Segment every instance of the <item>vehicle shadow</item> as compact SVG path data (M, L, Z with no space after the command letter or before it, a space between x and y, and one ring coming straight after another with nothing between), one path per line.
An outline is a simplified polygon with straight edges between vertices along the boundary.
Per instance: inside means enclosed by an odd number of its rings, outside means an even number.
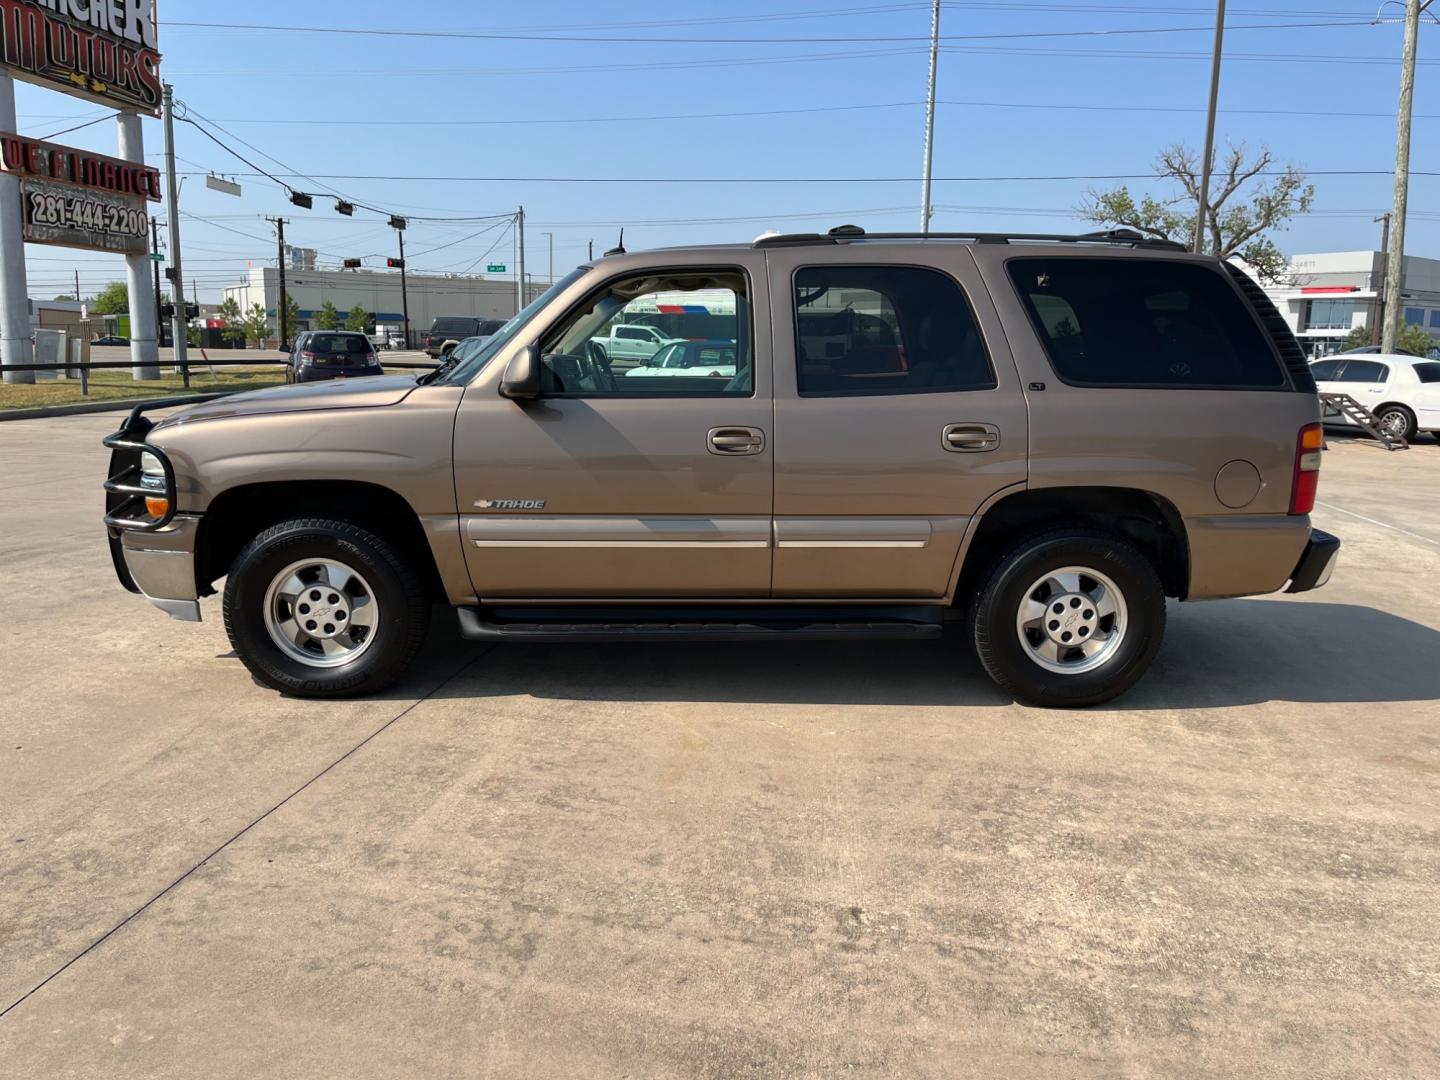
M439 612L428 648L430 673L449 665L461 672L434 692L443 698L525 695L552 700L663 701L781 704L994 707L1013 703L987 678L957 628L936 641L872 642L639 643L476 646L461 640L448 613ZM1279 700L1301 703L1440 700L1440 631L1388 613L1364 606L1279 599L1252 599L1210 604L1171 605L1166 641L1152 670L1138 686L1108 707L1122 711L1230 707ZM397 697L414 696L419 675L391 691ZM470 664L465 659L469 650L484 651Z

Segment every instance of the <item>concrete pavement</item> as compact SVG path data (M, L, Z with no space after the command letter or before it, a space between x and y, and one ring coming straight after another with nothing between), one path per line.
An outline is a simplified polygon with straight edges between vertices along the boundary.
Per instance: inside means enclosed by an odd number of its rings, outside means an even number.
M199 627L170 621L115 585L98 523L107 415L0 425L0 522L0 1077L525 1076L1395 1077L1440 1072L1440 739L1440 610L1430 586L1440 572L1440 445L1388 455L1367 440L1332 439L1315 521L1346 540L1333 583L1313 594L1173 607L1167 642L1150 677L1111 708L1076 713L1029 710L1000 696L957 643L471 647L441 614L417 675L383 698L337 703L294 702L256 686L230 652L212 600Z

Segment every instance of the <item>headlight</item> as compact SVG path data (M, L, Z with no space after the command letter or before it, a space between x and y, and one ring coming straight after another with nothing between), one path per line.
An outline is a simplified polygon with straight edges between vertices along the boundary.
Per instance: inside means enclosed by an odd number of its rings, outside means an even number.
M163 482L164 476L164 469L158 457L149 452L142 452L140 458L140 468L142 475L145 479L157 479Z

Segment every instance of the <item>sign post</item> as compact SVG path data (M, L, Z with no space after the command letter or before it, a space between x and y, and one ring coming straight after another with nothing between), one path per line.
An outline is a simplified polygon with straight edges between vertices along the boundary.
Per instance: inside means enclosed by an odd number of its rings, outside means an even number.
M0 368L5 383L34 383L34 372L9 370L9 365L27 365L32 359L29 301L26 280L20 186L18 177L0 174ZM14 82L7 72L0 70L0 129L13 130L16 126Z
M147 296L149 289L149 261L145 248L144 223L142 219L138 250L126 249L128 310L130 319L130 345L132 364L132 378L137 381L160 380L156 311ZM117 114L117 130L120 158L144 167L144 148L140 116L132 111Z
M159 198L158 174L145 168L139 113L159 116L161 92L155 0L69 0L0 0L0 135L6 163L0 173L0 362L5 381L33 382L33 373L8 371L8 366L28 363L31 357L29 302L25 278L24 243L35 242L113 251L126 254L134 378L159 378L155 317L146 298L146 198ZM118 137L121 161L2 133L16 131L14 78L119 110Z

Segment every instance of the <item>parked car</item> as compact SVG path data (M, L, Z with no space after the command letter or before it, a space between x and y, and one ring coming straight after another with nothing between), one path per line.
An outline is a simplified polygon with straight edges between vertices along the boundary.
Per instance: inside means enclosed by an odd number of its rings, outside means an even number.
M1383 352L1382 347L1377 345L1370 345L1347 350L1339 355L1345 356L1369 354L1379 354ZM1411 351L1398 346L1396 346L1393 355L1411 356L1412 357L1418 355Z
M664 346L683 340L667 336L654 326L634 324L621 324L608 327L604 333L592 339L603 351L610 361L633 362L647 362Z
M965 242L845 228L834 233L608 256L576 269L462 361L430 373L239 393L151 419L141 405L111 437L106 521L119 580L174 616L194 621L222 578L224 623L236 653L259 681L289 694L326 698L375 692L401 676L421 649L436 598L455 607L462 636L488 642L644 641L651 651L663 640L932 639L953 623L994 681L1017 699L1049 707L1110 701L1140 679L1161 647L1169 597L1185 601L1317 588L1329 579L1341 542L1310 525L1321 461L1320 404L1301 348L1263 291L1234 265L1132 232ZM662 295L701 289L734 293L736 375L655 378L641 391L613 374L596 341L604 326ZM851 311L867 319L811 317Z
M128 338L123 337L116 335L107 335L96 338L91 342L92 346L129 346L130 342Z
M679 341L665 345L643 364L624 373L628 377L682 377L687 376L732 377L736 375L737 344L731 340Z
M286 383L299 383L359 377L372 377L384 374L373 345L366 334L356 331L305 331L298 335L292 347L290 361L286 369Z
M1419 431L1440 432L1440 361L1417 358L1408 354L1345 354L1312 362L1309 370L1321 392L1347 394L1373 414L1379 426L1393 436L1411 440ZM1326 424L1353 426L1343 415L1332 414L1323 417Z
M475 317L438 317L434 321L424 341L424 351L432 358L438 358L443 344L449 340L462 340L469 337L492 334L499 330L504 324L504 320Z

